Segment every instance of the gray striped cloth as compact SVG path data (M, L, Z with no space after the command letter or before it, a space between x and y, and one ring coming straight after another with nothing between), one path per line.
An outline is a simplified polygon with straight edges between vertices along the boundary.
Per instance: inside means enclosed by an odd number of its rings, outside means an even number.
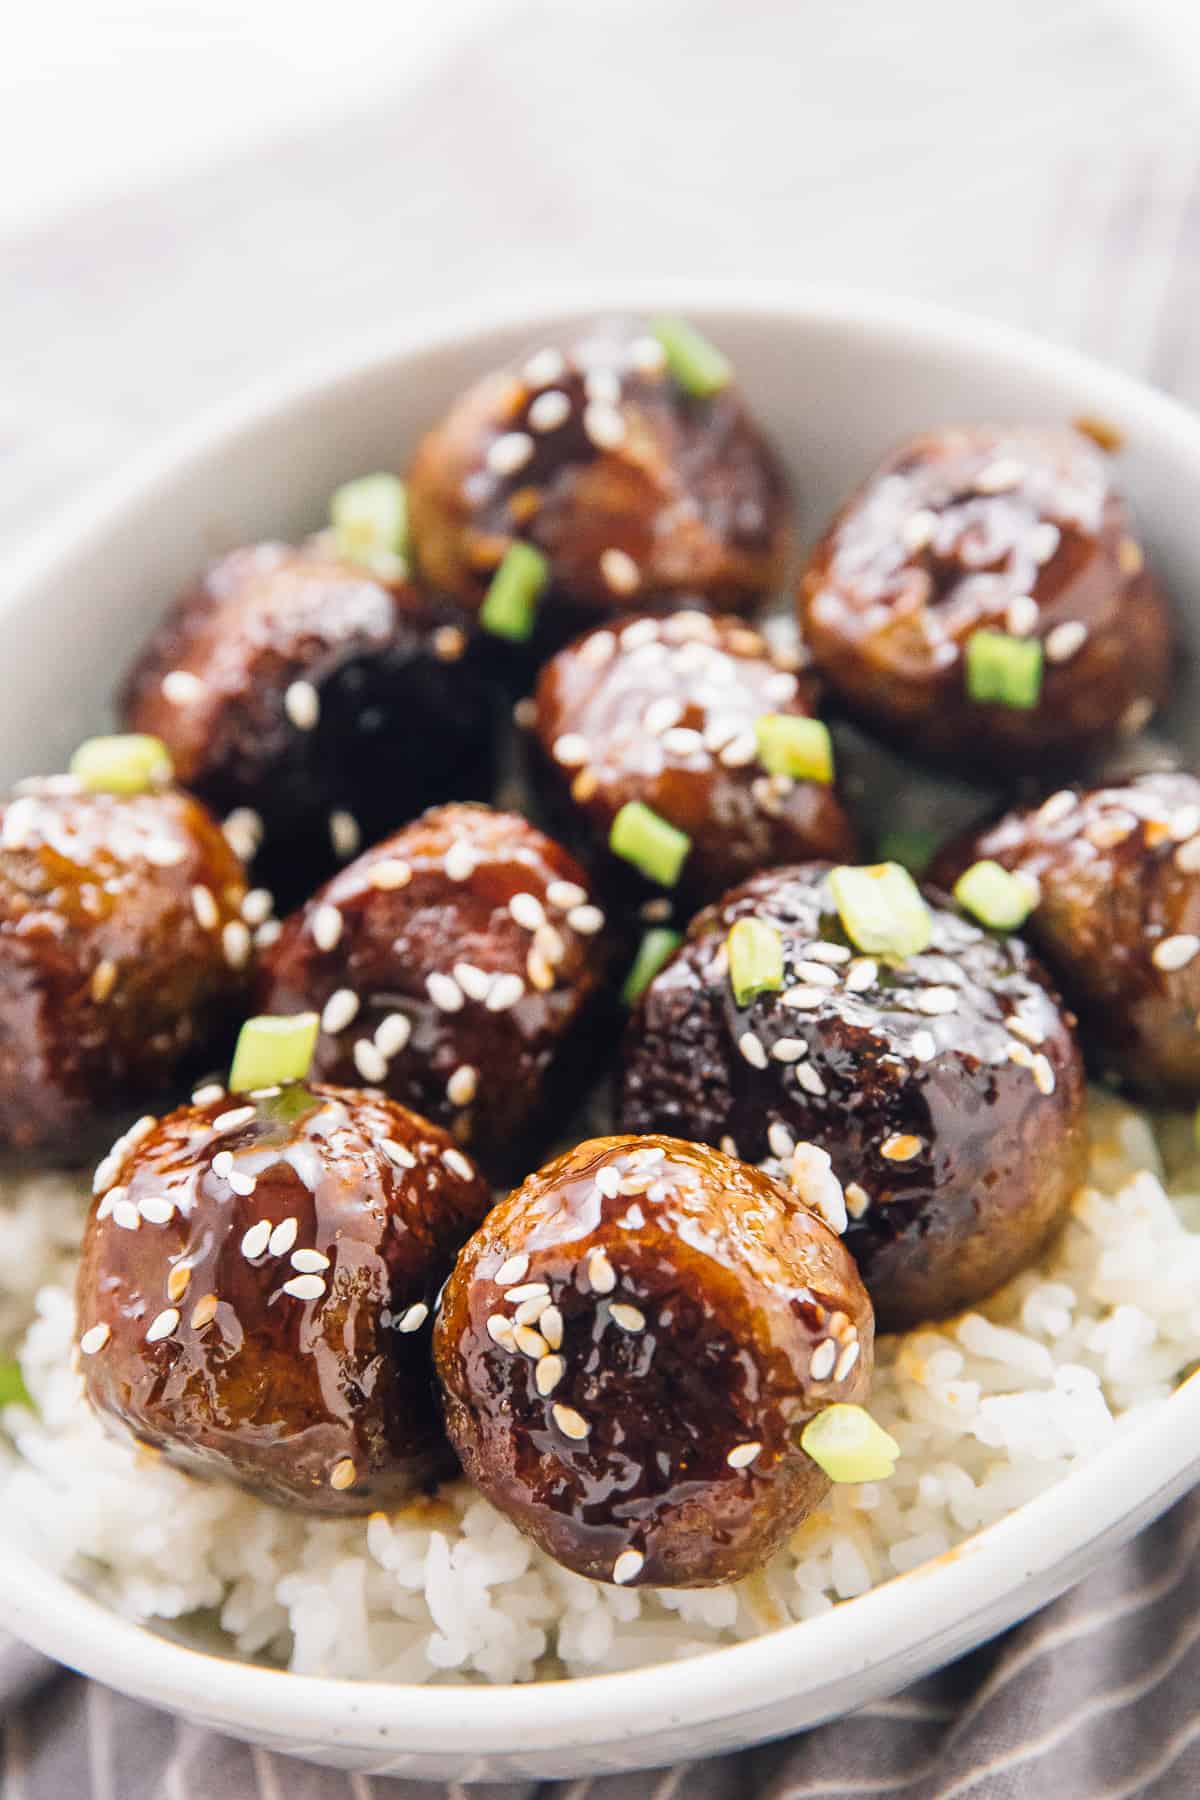
M924 295L1009 319L1118 362L1186 398L1200 400L1200 158L1186 59L1170 59L1118 0L1008 0L999 11L943 0L848 0L820 9L773 0L529 0L498 7L438 71L406 86L399 24L395 92L386 100L240 164L218 161L166 190L134 194L0 247L0 543L13 541L63 498L180 419L270 368L438 303L583 276L727 274L848 281ZM668 1771L494 1791L542 1800L847 1800L850 1795L905 1800L1094 1800L1200 1794L1200 1578L1200 1498L1186 1501L1050 1610L906 1693L790 1741ZM441 1800L441 1785L333 1774L223 1740L52 1669L20 1648L0 1642L3 1800L416 1800Z

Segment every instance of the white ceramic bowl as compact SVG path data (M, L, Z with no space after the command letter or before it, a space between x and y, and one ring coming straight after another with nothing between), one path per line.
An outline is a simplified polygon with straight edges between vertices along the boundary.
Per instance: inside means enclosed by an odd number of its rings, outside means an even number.
M410 328L246 398L156 452L54 528L0 600L7 679L0 728L0 782L58 765L84 733L103 723L116 674L173 594L211 552L254 537L302 533L320 519L329 490L349 474L402 463L418 433L460 387L491 365L597 311L682 310L729 351L753 406L786 454L810 533L884 448L913 429L959 419L1056 420L1099 415L1125 435L1122 475L1178 607L1200 608L1200 424L1174 403L1079 357L998 327L889 299L740 285L588 293ZM651 1670L518 1688L398 1687L300 1677L227 1661L116 1619L77 1589L13 1552L0 1517L0 1620L32 1645L122 1690L248 1740L349 1769L426 1778L542 1778L624 1770L729 1749L807 1726L894 1690L1009 1625L1062 1591L1182 1493L1200 1471L1200 1382L1193 1380L1074 1475L946 1556L817 1618L760 1639Z

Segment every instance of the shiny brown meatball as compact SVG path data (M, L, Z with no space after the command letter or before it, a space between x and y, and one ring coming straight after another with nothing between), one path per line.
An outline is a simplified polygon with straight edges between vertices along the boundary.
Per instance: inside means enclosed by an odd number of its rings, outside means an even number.
M766 865L815 857L840 859L854 856L854 832L831 784L764 771L754 726L764 715L813 716L817 684L795 669L795 658L773 650L760 634L734 618L682 612L665 619L641 618L618 632L600 626L555 656L542 670L537 689L536 732L548 766L583 826L591 850L604 856L613 820L626 803L639 800L690 837L692 843L678 883L678 895L693 907L717 897L729 886Z
M320 1513L359 1513L401 1498L448 1463L430 1368L428 1317L457 1249L487 1212L491 1197L484 1180L443 1131L379 1095L297 1083L252 1097L222 1093L133 1128L101 1165L78 1278L78 1325L87 1396L98 1413L192 1472L231 1479L270 1500Z
M82 791L67 777L32 785L0 808L0 1145L69 1157L86 1151L95 1130L111 1129L111 1112L168 1088L181 1063L212 1045L237 1010L246 987L251 934L240 916L247 889L242 867L204 806L173 790L123 796Z
M386 585L361 568L337 561L318 544L300 549L269 543L233 551L213 564L165 618L129 675L121 704L129 728L158 736L169 747L180 782L199 793L221 815L236 813L234 830L252 851L262 839L255 875L290 903L366 844L436 800L488 792L491 720L468 633L445 606L436 605L405 580Z
M930 897L932 938L926 951L890 963L855 953L832 901L825 868L812 865L769 872L744 884L694 920L685 944L648 988L630 1025L618 1121L629 1131L659 1130L716 1144L786 1175L805 1195L817 1178L811 1144L827 1153L844 1188L849 1221L845 1241L867 1282L881 1327L891 1330L951 1312L986 1295L1038 1254L1084 1175L1086 1149L1084 1076L1070 1021L1022 942L986 933ZM726 947L730 926L743 917L768 921L784 941L783 987L739 1007L731 988Z
M549 560L552 586L541 607L543 630L552 645L597 617L691 597L713 607L744 613L782 578L789 543L788 498L782 469L732 386L702 400L685 393L665 370L657 341L635 325L597 325L565 352L547 348L476 383L419 445L408 476L410 532L420 566L430 583L473 611L479 607L494 573L513 541L530 542Z
M852 1261L830 1229L767 1176L719 1152L664 1137L609 1137L588 1141L544 1167L492 1212L459 1257L435 1326L435 1356L451 1439L474 1485L552 1556L579 1574L625 1585L702 1586L739 1578L765 1562L828 1489L828 1480L798 1444L803 1427L829 1403L860 1401L868 1389L873 1352L873 1313Z
M1102 1074L1116 1073L1141 1094L1191 1103L1200 1096L1200 780L1190 772L1152 773L1089 790L1063 789L1038 807L1011 811L996 823L951 845L937 858L936 878L950 885L974 861L988 858L1037 878L1042 896L1025 929L1080 1017L1084 1042Z
M913 750L988 765L992 773L1083 749L1141 729L1167 693L1171 647L1170 618L1105 457L1087 438L1066 429L970 427L932 433L900 445L845 505L813 552L800 589L800 613L814 658L844 701L862 718ZM1044 655L1040 693L1029 708L973 699L967 687L968 642L980 628L1038 641Z
M290 918L262 964L262 1003L268 1013L320 1010L323 1022L314 1067L324 1078L375 1085L446 1125L492 1169L512 1169L535 1127L547 1116L564 1051L601 982L606 962L603 916L588 898L585 874L567 853L517 815L473 806L437 808L359 857Z

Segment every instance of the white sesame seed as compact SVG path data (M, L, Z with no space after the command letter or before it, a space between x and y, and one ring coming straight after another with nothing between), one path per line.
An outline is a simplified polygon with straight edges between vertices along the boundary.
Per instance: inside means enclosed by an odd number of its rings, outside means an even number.
M558 1385L565 1371L565 1361L560 1355L547 1353L542 1355L538 1360L535 1367L534 1376L536 1390L540 1397L548 1397Z
M143 854L146 860L156 867L165 868L176 867L184 861L188 853L186 844L180 841L162 836L150 838L144 845Z
M913 1037L911 1045L912 1054L919 1062L926 1062L931 1060L937 1055L937 1043L932 1033L927 1030L918 1030Z
M429 1315L429 1306L423 1302L417 1302L409 1307L400 1317L398 1321L398 1328L401 1333L407 1334L417 1331L425 1322Z
M612 404L602 401L591 401L584 407L583 424L585 433L594 446L602 451L618 448L624 441L626 432L624 419L620 411Z
M936 515L927 509L920 509L911 514L901 525L899 535L904 548L911 553L915 553L926 547L932 540L938 523Z
M282 932L282 923L277 919L269 919L256 930L254 941L257 948L266 948L277 941Z
M269 1253L276 1258L288 1254L295 1244L298 1234L298 1220L294 1217L288 1217L278 1223L271 1232L268 1245Z
M615 635L609 630L598 630L585 639L577 651L577 660L583 666L593 669L597 669L606 665L616 652L617 642Z
M389 1160L398 1167L409 1169L416 1167L417 1159L409 1149L392 1138L385 1138L380 1141L380 1146Z
M92 1356L102 1350L109 1341L111 1336L111 1329L108 1324L102 1322L92 1327L81 1336L79 1343L79 1348L84 1355Z
M521 1281L528 1271L530 1259L527 1253L517 1253L504 1261L496 1271L492 1278L495 1285L503 1287L511 1286Z
M921 1013L931 1016L943 1015L955 1011L958 1005L959 995L955 988L944 985L934 985L917 993L915 1004Z
M1045 1035L1042 1029L1019 1013L1012 1013L1005 1020L1006 1029L1034 1046L1042 1044Z
M642 1570L645 1559L642 1553L632 1548L627 1548L618 1555L614 1562L612 1573L613 1582L618 1585L624 1585L634 1580Z
M343 1458L336 1463L330 1473L329 1480L330 1487L337 1491L344 1491L352 1487L357 1479L357 1470L354 1461L350 1458Z
M426 978L426 989L430 999L438 1010L449 1013L459 1012L465 1003L462 991L452 977L442 972L435 971Z
M252 808L240 807L233 810L223 822L222 831L228 843L241 860L249 862L253 858L262 841L264 828L261 816Z
M807 1053L807 1045L803 1040L790 1037L781 1037L771 1045L770 1054L772 1059L785 1064L799 1062Z
M284 708L290 722L298 730L307 732L315 728L320 718L320 697L315 687L308 681L296 680L289 685L284 694Z
M733 768L747 766L756 759L758 753L757 740L752 732L739 733L719 752L719 759L722 765L728 768Z
M660 625L658 620L650 618L636 620L623 628L620 635L621 646L628 651L642 649L658 642L660 634Z
M554 1305L547 1305L542 1310L538 1323L541 1332L551 1350L556 1350L561 1347L563 1336L563 1319L560 1309Z
M610 1304L609 1313L614 1323L623 1331L633 1334L638 1333L645 1329L646 1321L645 1316L639 1308L627 1303L617 1302Z
M997 458L977 474L972 485L977 493L997 494L1014 488L1022 481L1025 468L1013 458Z
M538 1325L542 1313L550 1304L549 1293L547 1289L521 1300L513 1317L514 1325ZM515 1295L513 1290L507 1290L506 1297L509 1303L513 1302ZM536 1287L544 1287L544 1284L530 1284Z
M486 454L486 465L492 473L504 477L517 473L530 461L534 450L533 440L526 432L514 431L500 435L490 445Z
M865 991L875 985L878 979L878 963L872 958L862 958L854 960L846 973L844 985L847 991L855 993Z
M361 843L361 829L354 815L344 809L335 809L328 816L328 826L332 850L339 860L346 861L356 855Z
M211 1124L214 1132L221 1133L236 1130L253 1121L256 1116L256 1108L252 1106L242 1106L225 1111L216 1117Z
M585 1419L574 1409L556 1402L552 1407L552 1416L555 1423L565 1436L576 1441L584 1440L589 1434L591 1427Z
M643 717L643 728L649 735L657 736L677 725L684 714L685 708L682 702L669 695L664 695L652 702L647 708Z
M291 1265L298 1273L321 1273L330 1266L330 1258L314 1248L301 1248L294 1251L291 1256Z
M122 1199L111 1203L111 1214L114 1224L124 1230L136 1230L140 1228L141 1217L138 1207L129 1199Z
M1047 521L1037 524L1029 534L1028 543L1029 552L1037 564L1042 565L1048 562L1058 549L1061 539L1061 532L1055 524Z
M1044 648L1047 659L1054 664L1067 661L1081 649L1088 636L1088 627L1081 622L1067 621L1054 628L1045 639Z
M1040 825L1048 826L1063 820L1076 808L1076 795L1070 789L1062 789L1051 795L1039 808L1036 816Z
M118 965L110 959L104 958L93 969L89 985L89 990L92 1000L97 1004L103 1004L111 995L118 977Z
M608 547L599 556L599 567L602 578L611 591L620 595L629 595L636 591L640 583L641 573L637 563L630 555L618 547Z
M686 757L704 753L704 742L701 733L689 727L674 726L662 734L661 741L664 749L670 754Z
M590 936L602 931L605 924L605 913L593 904L584 904L573 907L567 915L566 922L570 928L581 935Z
M401 859L393 857L389 857L380 860L370 868L367 878L370 885L380 891L392 891L405 887L412 881L412 871L410 865Z
M1183 968L1193 960L1200 948L1200 938L1192 934L1177 934L1161 940L1153 950L1151 960L1158 969L1167 972L1173 972Z
M767 1055L761 1041L753 1032L747 1031L738 1038L738 1047L743 1058L755 1068L762 1069L767 1068Z
M215 899L209 888L203 885L195 885L191 891L192 910L197 921L204 930L215 930L220 922L220 913Z
M241 1241L241 1253L247 1260L252 1260L266 1253L271 1235L271 1225L269 1220L259 1220L246 1231Z
M320 1276L313 1274L302 1274L291 1279L283 1284L283 1292L296 1299L308 1302L319 1300L326 1293L326 1283Z
M218 1083L208 1083L194 1090L191 1097L193 1105L203 1108L224 1098L226 1090Z
M588 902L587 891L575 882L559 879L549 883L546 892L546 898L549 904L557 910L567 912Z
M218 1178L228 1180L232 1173L234 1166L234 1159L232 1153L228 1150L219 1151L213 1158L211 1165L212 1171Z
M917 1135L892 1133L880 1145L880 1155L887 1160L895 1162L907 1162L916 1157L923 1150L922 1141Z
M838 1357L838 1346L832 1338L825 1338L813 1352L810 1361L810 1377L816 1381L824 1381L831 1375Z
M789 1178L790 1185L802 1200L822 1217L831 1230L840 1235L846 1230L847 1217L842 1186L834 1172L829 1154L817 1145L806 1142L795 1144L792 1156Z
M600 1295L612 1292L616 1285L616 1274L603 1248L596 1248L589 1255L587 1265L587 1277L592 1290Z
M355 1066L362 1079L371 1085L378 1085L386 1080L388 1068L388 1060L373 1041L359 1038L354 1044L352 1054Z
M649 336L640 336L630 343L627 354L629 366L641 373L652 375L662 372L666 365L666 354L661 344L656 338Z
M1007 1049L1008 1060L1021 1067L1032 1069L1035 1054L1029 1045L1019 1041L1010 1044Z
M274 906L274 898L269 890L260 887L249 890L244 897L241 908L242 917L248 925L255 927L265 923L272 913Z
M793 1154L796 1146L793 1134L780 1120L773 1120L768 1127L768 1144L772 1154L781 1159L789 1159Z
M343 917L337 907L329 903L323 903L315 909L311 919L311 931L314 940L320 950L330 952L336 948L341 938L344 924Z
M1186 872L1195 872L1200 871L1200 834L1181 845L1176 851L1174 859L1178 867Z
M444 870L447 877L455 881L464 881L470 879L477 865L476 853L469 844L460 841L452 844L447 851L444 858Z
M508 910L514 921L525 930L534 931L545 922L545 913L541 902L534 894L523 891L513 895L509 902Z
M328 1035L336 1035L348 1027L357 1016L360 1006L359 995L349 988L339 988L331 994L322 1011L320 1022L322 1031Z
M531 1326L515 1323L513 1333L514 1341L518 1350L536 1362L546 1355L548 1347L542 1335Z
M459 962L453 965L452 974L467 999L480 1003L486 1002L492 987L493 977L489 972L467 962Z
M726 1462L732 1469L741 1469L750 1465L761 1453L762 1445L760 1441L748 1441L735 1446L727 1453Z
M839 975L822 961L814 960L801 960L795 964L795 973L805 983L827 988L836 987L839 983Z
M566 362L561 352L551 346L535 352L527 361L522 371L525 382L532 388L544 387L560 379L566 370Z
M203 697L204 691L204 684L193 672L182 669L176 669L168 672L162 679L161 690L164 698L172 705L181 706L189 705Z
M124 1145L126 1150L131 1150L145 1140L154 1130L158 1122L153 1115L147 1114L142 1116L129 1127L118 1142Z
M410 1019L404 1013L394 1012L386 1015L380 1022L373 1035L374 1047L384 1059L390 1059L404 1051L410 1039L412 1027Z
M607 1165L596 1171L595 1184L597 1189L604 1198L616 1198L620 1192L621 1180L620 1171L613 1165Z
M486 1010L493 1013L509 1010L523 998L526 990L524 980L514 972L497 975L492 982L486 1001Z
M138 1208L142 1218L149 1224L158 1225L165 1225L174 1217L176 1209L174 1202L165 1197L148 1196L139 1201Z
M566 422L571 410L569 397L559 389L550 389L536 396L527 411L527 421L531 429L539 433L553 431Z
M1020 594L1011 599L1006 609L1005 618L1006 629L1015 637L1026 637L1036 629L1041 614L1036 598L1027 594Z
M780 1003L791 1010L814 1010L824 1004L829 998L829 990L826 986L806 985L795 985L780 994Z
M478 1072L473 1066L464 1064L455 1069L447 1082L446 1091L447 1098L454 1107L465 1107L470 1105L476 1095L478 1083Z
M844 1381L858 1361L861 1348L860 1342L856 1336L852 1341L845 1345L838 1359L834 1372L834 1379L839 1382Z
M224 926L222 932L222 949L227 964L234 969L242 969L249 960L252 944L251 935L248 926L240 920L230 920Z
M1140 573L1144 565L1144 559L1142 551L1136 540L1128 536L1122 536L1118 546L1118 565L1123 574L1130 576Z
M215 1317L220 1303L216 1294L210 1293L201 1298L194 1306L189 1322L193 1330L200 1330L207 1326Z
M145 1341L149 1343L161 1341L171 1335L180 1324L180 1314L176 1308L172 1307L161 1311L152 1322L145 1335Z
M858 1183L853 1182L846 1184L844 1190L844 1197L849 1218L860 1219L869 1208L870 1199L865 1189Z
M172 1266L166 1282L166 1289L169 1300L178 1301L186 1291L192 1278L192 1267L189 1263L182 1261Z
M817 1070L809 1062L802 1062L796 1066L796 1083L813 1097L824 1097L827 1092L826 1084Z
M555 982L554 968L536 946L530 949L526 959L526 972L530 983L538 992L548 992L553 989Z
M441 1160L448 1170L462 1180L474 1180L476 1176L476 1170L466 1156L455 1148L451 1147L443 1151Z
M1040 1053L1034 1057L1032 1065L1032 1073L1036 1084L1040 1092L1046 1096L1052 1095L1056 1087L1056 1080L1053 1068L1047 1057Z
M486 1319L486 1328L492 1340L508 1351L515 1353L516 1349L513 1324L504 1314L494 1313Z

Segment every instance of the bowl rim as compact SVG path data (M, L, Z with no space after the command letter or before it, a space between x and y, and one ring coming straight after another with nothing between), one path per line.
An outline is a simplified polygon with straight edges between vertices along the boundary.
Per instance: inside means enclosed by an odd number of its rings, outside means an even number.
M292 1740L405 1753L503 1757L522 1745L545 1750L614 1747L642 1733L687 1731L803 1699L806 1720L837 1710L837 1689L850 1678L867 1677L855 1703L894 1689L941 1642L953 1654L966 1615L999 1630L1070 1583L1070 1564L1135 1516L1142 1523L1185 1489L1200 1458L1200 1381L1192 1377L1162 1403L1131 1421L1104 1450L1046 1491L938 1558L813 1618L671 1663L547 1682L473 1687L375 1682L297 1674L186 1647L113 1613L62 1576L40 1567L10 1542L0 1541L0 1622L36 1648L108 1684L174 1711L197 1708L231 1728ZM144 511L192 463L375 370L417 355L484 345L497 332L619 311L735 316L765 327L854 330L895 355L939 353L1090 390L1094 411L1144 435L1200 468L1200 422L1179 403L1083 355L999 322L970 317L940 304L841 287L767 280L635 280L563 284L412 318L400 328L361 336L334 354L306 359L171 432L50 522L9 566L0 613L100 535Z

